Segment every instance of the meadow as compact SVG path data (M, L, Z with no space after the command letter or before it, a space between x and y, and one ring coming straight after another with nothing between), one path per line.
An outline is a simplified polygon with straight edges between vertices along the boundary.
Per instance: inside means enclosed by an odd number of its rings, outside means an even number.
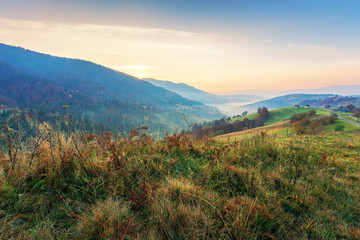
M331 111L321 108L315 108L311 107L309 108L301 107L297 108L291 107L283 107L285 108L281 108L269 110L269 115L264 125L266 126L283 121L289 120L294 114L307 112L312 110L316 110L317 114L320 115L329 115ZM258 115L258 113L254 113L244 116L231 118L230 122L233 123L237 121L242 120L246 118L250 119L248 120L256 119Z
M225 140L234 139L238 139L246 137L253 136L262 132L268 134L284 137L285 136L296 135L294 125L290 120L294 115L299 114L303 114L307 113L311 111L316 111L315 115L311 117L318 120L324 119L331 116L341 116L349 121L348 122L342 119L338 118L335 121L325 125L321 124L315 127L317 128L316 134L328 134L336 132L339 133L360 133L360 127L355 124L358 124L356 118L355 118L349 114L339 113L334 112L323 108L316 108L312 107L308 108L302 107L297 108L291 107L286 107L284 108L274 109L269 111L269 114L264 124L264 126L246 130L224 134L216 136L216 139L221 139ZM240 121L246 118L251 119L256 119L258 115L257 113L253 113L246 116L238 117L231 118L229 122L233 123L237 121Z
M128 137L120 137L107 132L101 135L78 131L67 133L59 132L49 126L44 127L46 137L33 154L30 147L18 148L17 158L10 158L7 147L3 147L0 156L1 161L0 180L0 239L356 239L360 238L360 136L356 134L337 133L295 136L255 135L240 139L220 140L206 138L196 139L185 134L173 134L156 141L146 133L146 128L134 130Z

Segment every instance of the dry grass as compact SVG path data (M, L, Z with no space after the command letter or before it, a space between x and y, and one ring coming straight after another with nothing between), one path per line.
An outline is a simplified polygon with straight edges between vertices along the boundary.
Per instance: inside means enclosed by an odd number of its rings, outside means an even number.
M194 139L184 134L174 134L155 142L150 136L137 134L138 137L118 138L108 133L101 136L88 133L74 133L74 135L61 135L52 142L45 142L29 167L30 156L26 150L22 151L14 169L5 151L1 155L0 194L0 239L355 239L359 239L360 217L360 136L355 134L280 137L260 135L237 141L219 141L212 139Z
M259 134L262 132L273 131L285 128L291 126L290 120L288 120L286 121L277 123L267 126L260 127L246 130L227 134L220 135L215 137L215 139L226 139L238 136L249 135L254 135Z

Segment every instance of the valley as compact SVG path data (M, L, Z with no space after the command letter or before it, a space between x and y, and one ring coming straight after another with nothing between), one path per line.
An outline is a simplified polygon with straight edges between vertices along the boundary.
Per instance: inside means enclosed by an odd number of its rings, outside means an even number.
M337 94L332 87L310 90L305 93L294 92L270 97L244 94L219 95L206 92L184 83L138 78L88 61L57 57L0 43L0 239L261 239L360 239L360 217L360 103L359 96ZM352 87L336 87L350 94Z

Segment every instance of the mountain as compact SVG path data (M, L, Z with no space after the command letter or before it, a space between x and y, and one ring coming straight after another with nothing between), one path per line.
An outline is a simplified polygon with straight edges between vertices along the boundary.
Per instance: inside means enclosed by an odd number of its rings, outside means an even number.
M23 72L0 60L0 103L3 104L14 107L18 107L19 105L26 106L32 106L37 105L42 103L43 99L62 99L66 97L69 93L63 88L58 86L51 81L46 80L30 76Z
M280 96L265 100L250 104L245 105L240 108L238 112L243 111L254 112L260 107L265 107L269 109L273 109L287 107L295 105L305 100L310 100L330 97L335 95L332 94L290 94L288 95Z
M330 108L337 108L340 106L346 106L351 104L356 106L360 106L360 99L359 97L349 96L335 96L331 97L318 99L305 100L299 103L299 105L309 105L317 107L324 107L325 105L329 105Z
M310 89L297 89L285 91L280 89L274 90L260 90L262 89L255 90L237 91L233 93L240 94L248 94L253 95L251 94L267 97L269 97L267 98L286 95L295 94L332 94L336 95L353 96L359 95L360 89L360 85L333 85L325 87Z
M296 93L315 94L328 94L343 95L348 96L355 95L359 95L360 91L360 85L335 85L331 86L313 89L305 89L307 90L302 89L294 90L290 92Z
M2 44L0 44L0 59L18 69L22 70L27 74L41 78L50 80L66 88L72 89L84 94L98 98L117 99L121 99L141 103L148 103L161 105L169 101L179 102L183 102L187 104L197 104L192 101L189 101L178 95L164 89L160 88L131 76L87 61L56 57L31 51L18 47L14 47Z
M247 103L264 99L258 96L252 95L218 95L205 92L194 87L188 85L184 83L175 83L168 81L146 78L145 81L149 82L154 85L161 87L176 93L188 99L200 102L204 104L212 105L216 105L230 103L234 102L239 103Z
M221 117L217 109L192 100L187 99L175 93L160 87L155 86L150 83L88 61L57 57L31 51L23 48L0 44L0 104L19 107L35 107L39 108L45 104L49 109L53 110L63 105L68 105L76 116L84 116L98 122L106 122L105 120L112 118L113 125L120 122L128 122L126 129L144 125L151 125L153 130L172 131L186 127L188 123L209 120Z

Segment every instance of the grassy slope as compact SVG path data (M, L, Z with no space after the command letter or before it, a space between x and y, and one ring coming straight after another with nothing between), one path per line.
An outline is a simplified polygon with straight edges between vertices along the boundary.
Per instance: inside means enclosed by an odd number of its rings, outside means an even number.
M330 112L324 109L314 108L310 108L300 107L297 109L293 107L286 107L284 108L274 109L269 111L269 115L268 119L265 124L265 125L269 125L282 121L288 120L292 117L291 116L297 113L301 113L310 111L310 110L314 109L316 110L318 115L330 114L328 113ZM230 120L230 124L231 123L238 121L243 120L246 118L250 119L248 120L256 119L258 115L258 113L253 113L243 117L233 118Z
M255 135L259 134L262 132L273 133L277 132L282 131L285 129L289 129L291 128L291 124L289 120L281 122L280 122L272 124L273 125L264 126L246 130L230 133L216 136L215 139L227 139L235 137L236 138L240 136L244 136ZM286 133L285 137L287 135Z
M352 117L352 113L341 113L341 116L347 119L348 120L353 121L351 122L359 123L360 119L353 116Z
M333 131L351 132L360 130L360 127L354 125L343 120L339 119L337 119L335 123L325 127L326 128L322 131L325 133L329 133Z
M262 127L247 130L228 134L220 135L215 138L220 139L235 139L245 138L259 134L261 132L265 132L269 135L283 136L295 135L295 131L288 121L283 121L285 122L280 122L269 125ZM343 133L360 132L360 128L338 118L335 123L328 126L325 126L321 133L323 134L334 133Z
M268 119L266 122L264 127L257 128L218 136L219 139L223 138L225 139L235 137L258 134L262 131L266 131L270 134L276 134L280 136L285 136L289 134L295 134L293 127L289 125L286 121L290 119L294 114L306 112L313 110L316 110L316 116L330 115L331 111L325 109L317 108L310 108L300 107L297 109L293 107L286 107L284 108L270 110ZM338 119L335 123L328 126L325 126L322 132L325 133L330 133L335 131L342 132L350 132L359 131L360 128L340 119ZM255 119L259 114L256 113L248 115L248 119ZM242 120L247 117L242 117L240 118L233 118L230 122L234 122L238 120Z
M228 122L233 123L237 121L241 121L245 119L246 118L250 120L256 119L258 115L258 113L254 113L250 114L246 116L239 117L233 118Z
M96 141L79 141L76 148L71 140L52 152L50 146L45 144L40 155L36 156L30 169L28 155L22 153L17 166L13 171L3 155L2 157L0 180L0 239L186 239L358 239L360 235L360 168L359 163L360 135L342 135L275 137L254 137L241 141L193 140L186 136L174 135L160 142L154 142L144 136L142 141L120 140L109 142L107 137L95 136ZM83 165L71 149L80 149L83 160Z
M266 125L270 125L281 121L288 120L295 114L299 113L308 112L314 109L317 113L317 115L325 115L330 114L329 111L324 110L316 108L310 108L300 107L297 109L293 107L286 107L284 108L276 109L269 111L269 115L268 119L265 124Z

